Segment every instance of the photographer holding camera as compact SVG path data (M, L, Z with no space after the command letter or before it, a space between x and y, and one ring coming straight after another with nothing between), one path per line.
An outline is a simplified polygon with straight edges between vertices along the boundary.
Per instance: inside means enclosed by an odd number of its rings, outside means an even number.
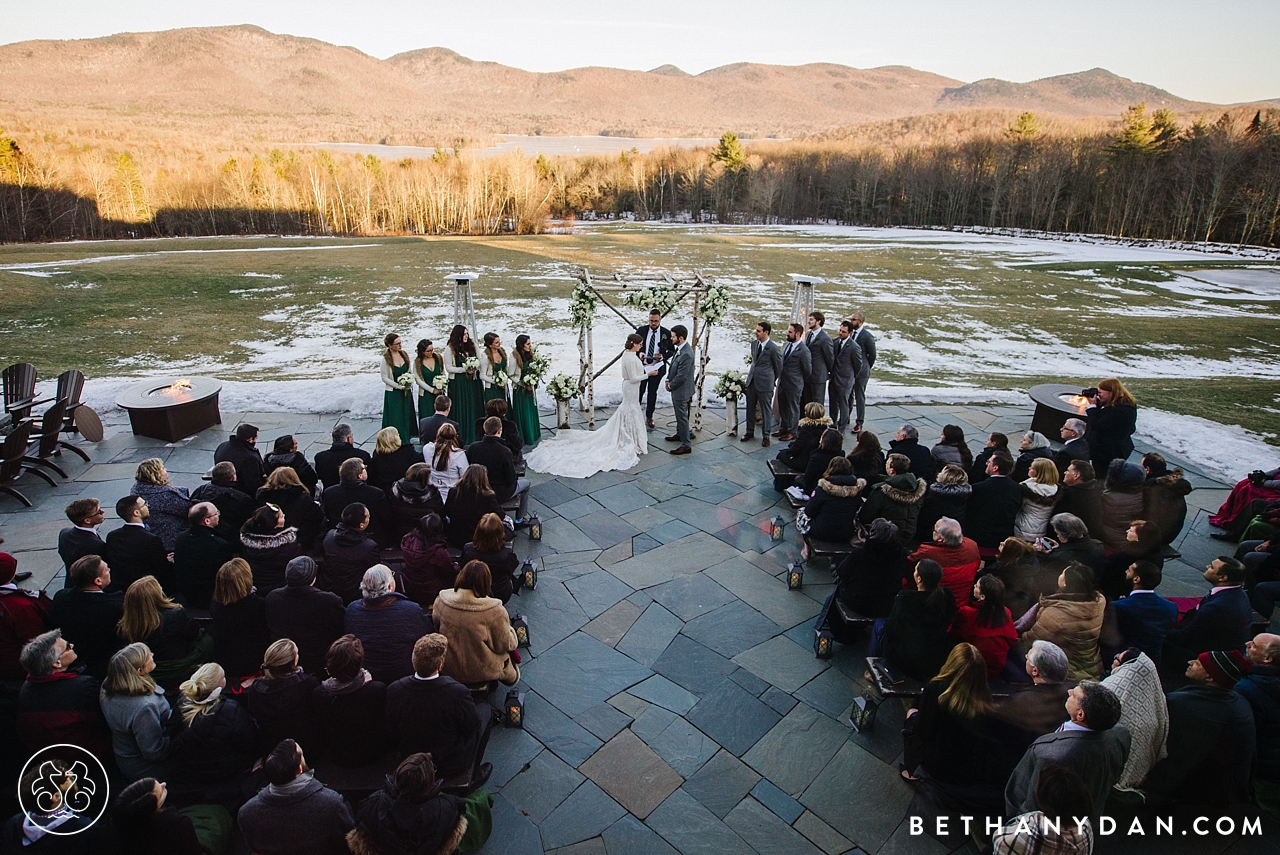
M1132 436L1136 428L1137 408L1135 399L1117 378L1108 378L1099 382L1097 388L1083 389L1081 394L1092 401L1085 413L1087 428L1085 436L1089 447L1091 460L1096 472L1106 472L1111 460L1118 458L1126 461L1134 448Z

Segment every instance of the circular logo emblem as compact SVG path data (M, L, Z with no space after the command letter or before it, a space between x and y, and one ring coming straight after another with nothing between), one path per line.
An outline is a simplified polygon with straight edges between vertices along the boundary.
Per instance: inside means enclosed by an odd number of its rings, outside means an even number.
M87 830L101 818L109 802L109 783L104 766L94 754L76 745L58 744L43 749L28 760L21 773L18 791L20 808L29 822L51 835L68 836Z

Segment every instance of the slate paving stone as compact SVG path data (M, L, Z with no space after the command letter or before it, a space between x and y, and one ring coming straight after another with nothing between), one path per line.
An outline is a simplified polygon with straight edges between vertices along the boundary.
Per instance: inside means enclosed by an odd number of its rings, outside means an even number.
M540 823L579 787L584 779L583 775L549 751L544 750L530 762L527 769L521 772L502 788L502 795L512 806L526 814L534 823Z
M537 740L570 765L576 768L596 751L604 743L534 692L527 692L525 700L525 729Z
M615 514L622 515L656 504L654 498L630 483L623 483L605 489L591 492L591 497L605 508Z
M720 563L737 554L731 547L704 533L699 532L669 543L638 556L611 566L609 570L635 589L646 589L677 578L697 573L709 566Z
M902 752L901 730L906 720L906 709L901 701L890 703L882 703L877 712L875 726L868 731L859 732L853 731L849 721L849 708L842 712L838 719L841 724L849 725L851 730L849 739L887 764L894 764L896 759ZM874 699L876 693L871 692Z
M607 548L629 540L641 532L610 511L602 510L579 517L573 521L575 526L600 547Z
M654 501L647 494L643 494L646 498L646 506L620 514L621 519L640 530L646 532L673 519L670 515L655 507L647 506Z
M673 845L684 855L748 855L755 851L716 816L681 789L672 794L647 820L647 825Z
M719 531L746 518L747 514L685 496L680 496L657 505L659 509L709 534Z
M581 498L579 493L557 480L550 480L530 486L530 497L553 509L563 504Z
M634 719L640 716L651 704L633 696L627 691L616 695L608 700L608 704Z
M543 530L543 543L547 549L562 553L592 550L598 550L600 547L569 521L563 518L552 518L544 521Z
M828 661L815 658L811 648L805 648L785 636L777 636L733 657L735 663L785 691L792 693L828 667Z
M877 852L895 831L908 808L914 791L891 766L885 764L853 743L846 742L832 760L805 790L799 801L830 826L868 852ZM919 850L907 848L899 851L914 852ZM928 836L918 836L916 840L926 840Z
M949 848L928 834L912 835L908 823L902 822L894 831L891 837L876 851L877 855L945 855ZM1167 855L1172 847L1161 846L1162 855ZM957 855L968 855L969 848L967 852L965 847L957 851ZM1135 838L1141 842L1143 838ZM1196 847L1196 851L1200 851L1200 847Z
M635 734L624 730L608 742L581 766L580 770L633 815L643 820L685 781L682 777Z
M634 480L635 486L659 502L664 502L682 495L689 489L688 485L673 484L650 476L642 476Z
M635 536L631 541L632 555L641 555L662 545L661 542L653 538L646 534Z
M651 602L616 646L619 651L648 667L652 667L684 626L681 620L660 604Z
M625 600L614 605L582 627L583 631L605 644L614 647L626 634L643 612L642 608Z
M798 704L742 757L743 761L784 792L796 798L821 773L847 740L849 729L805 704Z
M682 628L682 633L723 656L730 658L781 633L782 629L746 604L736 599L720 608L691 620ZM697 576L690 579L707 577Z
M492 733L485 757L494 765L488 786L500 789L513 778L545 748L523 728L497 727Z
M759 802L787 823L792 824L803 814L804 808L796 801L763 778L751 791L751 795Z
M607 855L607 851L602 837L595 837L576 844L552 850L547 850L547 855Z
M841 855L852 849L852 844L848 839L841 835L811 812L806 810L792 826L827 855Z
M637 715L631 726L631 731L647 742L658 737L668 726L678 718L677 714L656 705L647 705L645 709Z
M628 693L680 715L686 715L698 702L699 698L663 677L656 674L643 682L630 688Z
M754 799L749 797L743 800L724 820L725 824L760 853L773 852L795 855L821 855L821 851L781 819Z
M653 750L685 778L691 777L706 762L720 750L720 746L712 739L703 733L683 718L677 717L655 737L645 740ZM646 716L657 708L651 707Z
M598 570L565 582L565 586L589 618L597 617L632 593L633 589L605 570Z
M588 617L563 583L540 577L537 589L520 596L518 607L528 620L530 628L530 650L535 658L577 631L588 622Z
M746 489L719 503L738 511L752 515L773 510L782 497L774 491L772 495L758 492L752 489Z
M734 670L734 663L682 635L676 637L653 665L653 670L698 696L706 693Z
M492 810L493 826L491 835L479 852L483 855L541 855L543 848L539 830L530 819L523 815L500 795L495 795Z
M648 668L579 631L522 668L522 679L542 697L570 716L575 716L650 676L652 672Z
M739 667L729 674L729 678L746 690L754 697L759 697L765 692L771 688L769 684L748 671Z
M604 831L602 836L608 855L676 855L676 850L649 828L632 816L625 816Z
M648 536L662 544L670 543L700 530L680 520L673 519L646 530Z
M703 574L680 577L648 589L647 593L683 621L688 621L711 612L734 601L733 595Z
M544 821L538 825L544 847L550 849L567 846L599 835L628 811L611 798L594 783L589 780L583 783Z
M788 628L812 621L816 616L820 607L807 597L796 597L786 590L785 582L753 564L740 558L735 558L710 568L704 575L710 576L713 580L780 626ZM769 562L775 568L774 573L782 573L785 567Z
M839 719L842 712L848 709L853 702L861 693L860 687L837 669L831 668L816 677L794 692L796 698L825 713L833 718Z
M599 704L576 717L574 721L586 729L598 738L606 741L612 738L632 723L633 717L625 713L608 703Z
M601 567L607 567L633 556L632 539L627 539L603 550L595 561Z
M693 489L687 495L693 498L712 504L718 504L741 492L741 487L735 483L723 480Z
M637 591L627 598L627 601L643 609L648 607L653 602L653 598L643 591Z
M701 804L722 820L762 779L756 772L724 749L713 757L691 778L685 782L683 789Z
M765 514L760 523L748 518L738 523L730 525L714 533L714 537L742 551L753 551L759 553L765 553L777 547L778 543L772 539L768 523L769 515Z
M740 757L781 720L780 714L747 692L733 680L724 680L715 687L688 712L688 720L734 755Z

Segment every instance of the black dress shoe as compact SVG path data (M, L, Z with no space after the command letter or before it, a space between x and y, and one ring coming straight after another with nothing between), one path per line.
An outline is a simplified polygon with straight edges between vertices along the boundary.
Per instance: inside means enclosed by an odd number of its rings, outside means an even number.
M685 455L691 453L691 448L688 446L681 446L674 449L669 450L669 454L674 455Z
M31 578L32 574L32 571L20 571L15 574L13 578L13 582L20 582Z
M740 442L746 442L754 440L754 434L750 433L746 433L740 438Z
M1224 533L1214 532L1209 534L1211 538L1223 541L1232 542L1234 543L1239 541L1238 537L1229 533Z
M680 441L680 437L677 435L673 435L665 437L665 441L672 442L676 442Z
M481 788L489 779L493 770L492 764L488 762L484 762L476 771L476 773L469 785L469 790L472 792Z

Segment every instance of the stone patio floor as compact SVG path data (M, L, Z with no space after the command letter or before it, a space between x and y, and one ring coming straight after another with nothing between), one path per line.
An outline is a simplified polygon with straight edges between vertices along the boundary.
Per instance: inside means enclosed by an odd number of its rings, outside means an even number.
M764 462L778 451L726 435L722 411L707 410L691 456L672 458L662 438L674 421L660 410L649 453L631 471L602 473L581 481L532 473L531 507L545 522L542 542L530 542L523 530L514 544L518 555L541 562L539 585L508 604L529 619L531 643L519 688L526 693L526 728L496 730L487 754L495 769L487 789L495 795L493 836L481 852L633 855L917 853L977 852L964 838L911 836L908 825L914 791L897 773L905 705L885 702L870 733L856 733L847 718L854 698L866 691L862 644L841 646L830 661L813 657L811 623L833 586L825 562L810 563L801 591L788 591L782 575L801 550L789 506L773 490ZM212 462L212 452L242 420L258 425L263 449L277 436L292 432L309 458L330 445L329 431L339 419L351 422L359 444L371 449L378 421L343 419L340 414L224 413L222 425L173 444L132 436L123 412L105 414L107 435L101 443L81 443L93 463L63 454L70 478L53 489L30 477L22 485L34 509L0 496L0 533L36 586L60 589L62 568L55 549L66 503L78 496L98 497L109 514L103 533L120 524L111 507L130 488L137 463L151 455L163 458L176 484L195 488ZM915 425L930 445L945 423L961 423L975 452L994 429L1016 437L1030 425L1031 407L882 405L869 408L867 424L885 443L904 421ZM1208 538L1207 516L1219 507L1229 487L1180 460L1193 485L1188 523L1177 545L1184 557L1166 564L1162 595L1199 596L1208 593L1200 571L1229 547ZM1180 841L1122 837L1101 840L1100 851L1279 852L1280 824L1264 813L1263 838L1216 837ZM782 543L769 539L766 523L780 512L789 523Z

